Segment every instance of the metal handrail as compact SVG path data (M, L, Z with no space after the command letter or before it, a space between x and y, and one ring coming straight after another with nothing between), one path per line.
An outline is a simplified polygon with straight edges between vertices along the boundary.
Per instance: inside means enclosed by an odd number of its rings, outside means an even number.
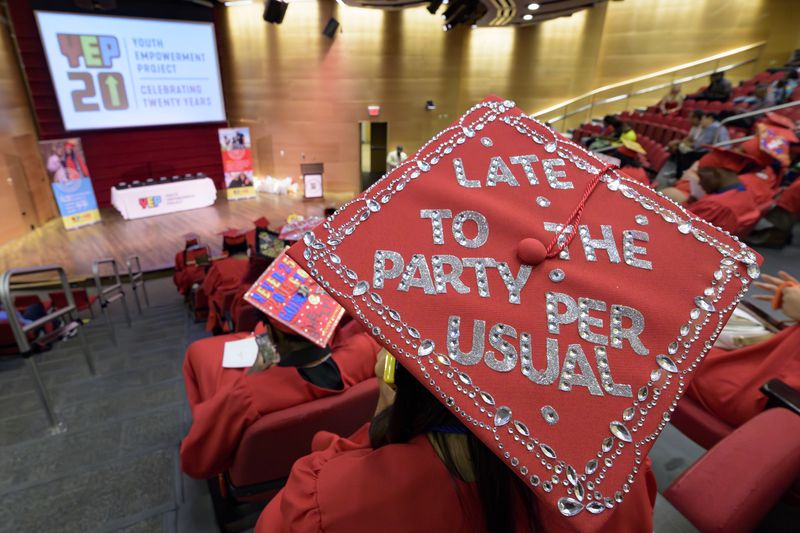
M85 359L91 375L96 374L90 348L83 332L83 324L77 316L77 309L66 274L63 268L57 265L45 265L43 266L13 268L0 275L0 301L6 311L9 324L21 355L25 358L37 392L51 426L51 433L60 433L66 431L66 427L60 420L52 406L52 402L39 373L33 354L33 350L27 336L28 332L37 330L50 323L63 317L65 323L46 335L53 342L62 339L62 335L75 330L81 342ZM45 316L26 325L20 323L12 296L11 283L12 277L35 274L44 272L56 272L67 301L67 306L48 312Z
M728 117L719 122L724 125L735 120L752 117L783 109L794 107L800 105L800 100L798 100L761 109L746 112Z
M680 84L706 77L715 72L723 72L756 62L758 58L752 58L720 66L719 63L722 59L761 48L765 45L766 41L761 41L680 65L604 86L532 113L530 117L546 120L551 125L569 118L575 115L589 111L597 106L627 99L671 86L675 84ZM677 73L686 69L713 62L717 62L713 68L696 74L675 79L667 83L661 83L635 90L631 89L624 93L608 97L601 100L594 100L596 95L658 77ZM587 99L586 104L572 110L566 110L571 105L579 102ZM559 115L547 118L545 115L563 108L564 113Z
M141 287L145 302L148 308L150 306L149 299L144 280L144 276L138 255L131 255L126 258L127 270L129 281L135 300L139 314L141 314L142 310L137 291L137 287Z
M131 320L129 310L126 301L126 296L120 276L116 260L114 258L96 259L92 265L92 271L94 279L101 310L105 318L114 345L117 345L117 341L115 329L108 310L108 305L114 301L121 300L123 309L128 327L131 327ZM108 287L103 288L100 270L101 265L111 265L113 274L114 283Z

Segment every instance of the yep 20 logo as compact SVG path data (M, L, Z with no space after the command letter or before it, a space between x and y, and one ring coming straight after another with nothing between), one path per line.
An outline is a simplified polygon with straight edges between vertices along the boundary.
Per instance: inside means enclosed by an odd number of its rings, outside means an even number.
M103 107L107 110L126 110L129 106L123 75L118 72L99 72L95 78L91 71L70 71L67 74L68 79L82 83L84 87L74 90L71 94L75 112L97 111L101 108L97 98L97 87L99 87L100 97ZM66 34L60 33L57 36L60 51L66 58L70 69L81 69L81 58L85 69L112 68L114 59L120 57L119 41L116 37L104 35Z
M139 202L140 206L144 209L150 209L158 207L161 202L161 198L160 194L155 196L151 196L142 198L139 198Z

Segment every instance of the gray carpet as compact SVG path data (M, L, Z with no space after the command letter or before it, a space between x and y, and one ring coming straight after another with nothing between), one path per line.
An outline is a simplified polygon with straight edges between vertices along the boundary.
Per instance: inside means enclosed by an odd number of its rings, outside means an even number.
M91 377L76 338L57 345L54 349L36 356L38 366L66 432L50 436L48 422L33 388L27 369L21 359L0 360L0 499L0 531L112 531L141 532L178 530L178 509L186 492L177 464L177 446L187 423L181 368L184 351L189 341L204 336L201 325L189 324L184 306L168 278L148 282L151 305L139 317L130 301L134 325L128 330L118 306L114 311L119 347L113 346L103 320L96 319L85 329L99 372Z
M99 375L90 377L76 339L58 344L53 350L36 356L42 376L67 431L56 435L48 435L48 424L23 362L18 359L0 361L0 532L91 532L96 531L208 533L216 531L211 504L205 484L182 476L178 467L178 444L190 423L181 374L182 359L187 344L206 335L199 324L189 323L185 307L168 277L148 282L151 305L139 317L132 302L133 326L128 330L118 308L114 312L120 346L114 347L102 319L96 319L86 329ZM669 425L650 453L659 487L662 491L705 451ZM694 531L666 501L660 501L656 508L655 527L657 532L681 533ZM794 246L781 251L761 250L766 259L764 271L786 270L798 274L800 247Z

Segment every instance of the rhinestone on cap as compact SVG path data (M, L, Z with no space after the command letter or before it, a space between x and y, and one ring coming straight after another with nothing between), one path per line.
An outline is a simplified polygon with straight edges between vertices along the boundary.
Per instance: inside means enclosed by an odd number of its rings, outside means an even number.
M558 508L561 513L565 516L571 517L576 515L582 511L584 507L582 503L572 498L568 497L563 497L558 500Z
M507 424L511 419L512 412L510 408L506 406L502 406L498 408L498 409L494 417L494 422L495 426L503 426Z
M611 433L616 437L623 441L628 442L632 442L632 437L629 431L626 426L622 423L618 421L612 421L609 426Z

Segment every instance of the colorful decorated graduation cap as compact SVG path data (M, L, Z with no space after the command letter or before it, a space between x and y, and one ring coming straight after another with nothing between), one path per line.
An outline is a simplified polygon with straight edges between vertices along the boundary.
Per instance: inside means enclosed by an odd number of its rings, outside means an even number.
M698 167L701 168L711 167L729 170L738 174L748 169L761 168L759 161L749 154L721 147L709 146L710 151L701 157L698 162Z
M343 308L307 273L291 258L285 253L281 253L246 292L244 299L265 314L276 327L282 331L302 336L320 347L327 345L344 313Z
M633 484L639 483L649 449L670 418L683 392L734 308L759 272L760 257L736 239L605 163L555 131L522 113L511 101L490 98L475 106L406 161L289 249L289 253L470 430L532 489L539 500L571 518L576 530L597 530L624 501Z

